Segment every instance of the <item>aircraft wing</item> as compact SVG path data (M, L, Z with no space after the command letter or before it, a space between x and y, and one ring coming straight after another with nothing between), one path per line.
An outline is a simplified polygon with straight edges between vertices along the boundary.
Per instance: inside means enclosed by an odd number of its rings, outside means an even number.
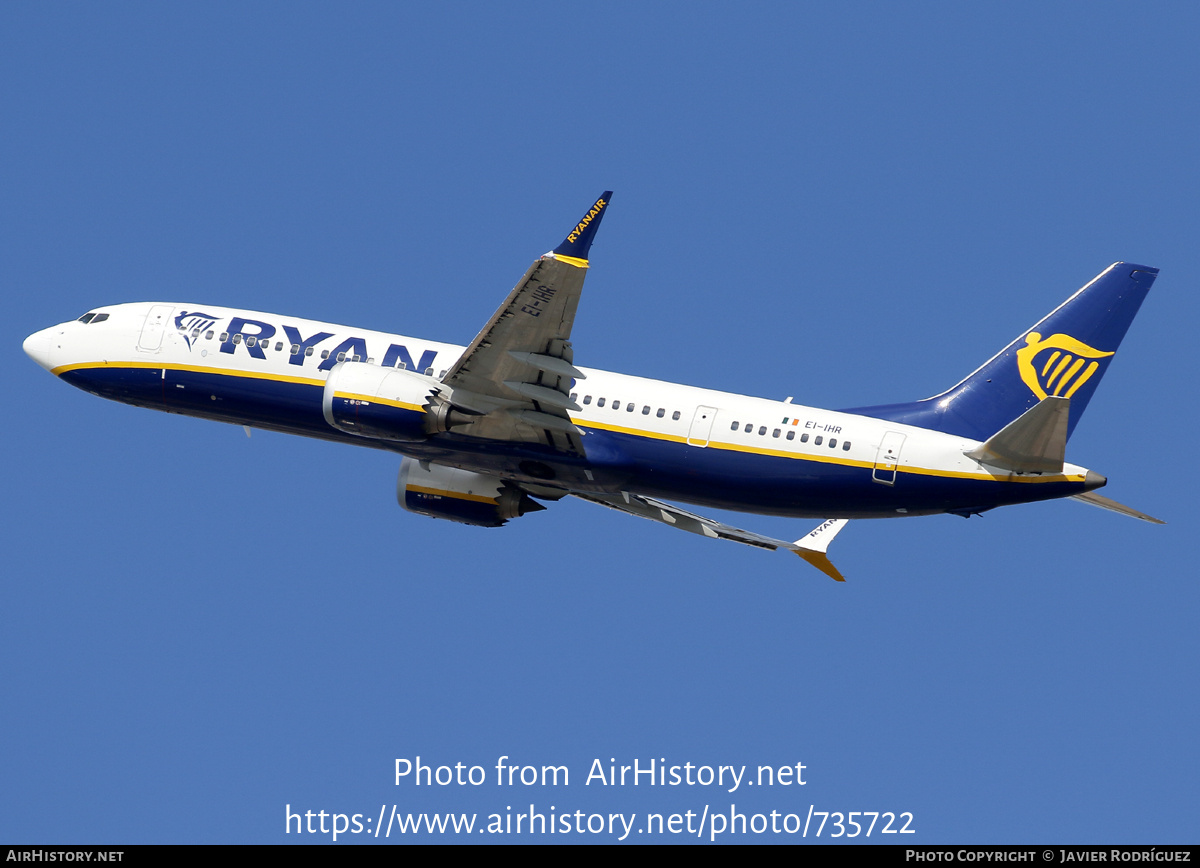
M567 413L581 408L570 399L572 382L585 376L574 367L570 336L587 269L589 250L612 193L608 190L596 201L559 246L534 262L442 381L447 388L439 397L460 412L455 416L455 430L473 436L542 443L567 452L584 454L579 432Z
M845 579L829 560L826 553L829 544L846 523L847 519L827 520L804 537L794 542L787 542L744 530L692 513L674 505L652 498L627 492L612 495L572 491L575 497L667 525L684 531L717 539L724 539L769 550L782 549L792 551L837 581Z

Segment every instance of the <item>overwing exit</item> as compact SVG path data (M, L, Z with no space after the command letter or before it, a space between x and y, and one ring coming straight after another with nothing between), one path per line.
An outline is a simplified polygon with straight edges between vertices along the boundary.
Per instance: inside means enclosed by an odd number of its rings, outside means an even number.
M701 536L796 554L839 582L843 577L828 558L828 546L849 520L951 513L967 517L1000 506L1069 497L1150 522L1160 521L1095 493L1106 478L1066 460L1066 444L1159 271L1121 261L1112 265L956 385L931 399L834 411L578 367L570 338L595 236L612 199L609 191L597 199L556 248L536 260L467 347L290 317L207 305L160 302L109 305L29 336L23 349L40 365L75 387L124 403L399 453L398 500L406 510L472 525L496 527L569 495ZM704 517L676 504L821 520L815 528L795 541L777 540Z

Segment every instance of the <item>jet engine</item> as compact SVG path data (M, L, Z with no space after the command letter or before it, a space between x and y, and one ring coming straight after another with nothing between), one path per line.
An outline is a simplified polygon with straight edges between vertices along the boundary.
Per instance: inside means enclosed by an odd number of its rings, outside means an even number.
M545 507L508 482L492 476L407 458L402 461L397 484L397 495L400 505L407 510L428 516L477 526L500 527L508 520Z
M324 388L322 407L325 419L333 427L345 432L370 438L399 441L423 441L428 435L427 403L440 384L436 379L417 372L359 362L342 362L331 370Z

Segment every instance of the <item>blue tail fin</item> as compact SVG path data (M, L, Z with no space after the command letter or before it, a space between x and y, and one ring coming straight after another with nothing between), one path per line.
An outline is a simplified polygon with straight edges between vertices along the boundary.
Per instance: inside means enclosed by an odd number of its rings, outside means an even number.
M1071 435L1157 274L1158 269L1122 262L1115 263L953 388L935 397L909 403L850 409L845 411L981 440L987 439L1047 396L1053 395L1071 398L1067 435Z

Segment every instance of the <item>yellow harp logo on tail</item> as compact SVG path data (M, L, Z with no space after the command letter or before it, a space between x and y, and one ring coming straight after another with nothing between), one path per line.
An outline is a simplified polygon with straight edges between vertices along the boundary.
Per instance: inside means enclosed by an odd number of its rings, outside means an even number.
M1017 351L1016 356L1021 379L1040 400L1050 396L1060 396L1069 398L1093 376L1099 367L1098 359L1112 356L1115 352L1101 352L1065 334L1055 334L1043 340L1038 332L1030 332L1025 337L1027 346Z

